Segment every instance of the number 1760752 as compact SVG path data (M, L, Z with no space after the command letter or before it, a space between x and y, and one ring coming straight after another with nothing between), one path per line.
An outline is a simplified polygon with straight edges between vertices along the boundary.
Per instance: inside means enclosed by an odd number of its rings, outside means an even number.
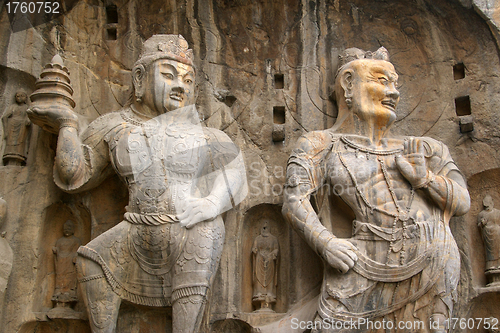
M24 14L28 13L33 14L38 14L42 13L49 14L60 14L59 10L60 4L57 2L17 2L11 1L6 3L7 11L10 14L22 13Z

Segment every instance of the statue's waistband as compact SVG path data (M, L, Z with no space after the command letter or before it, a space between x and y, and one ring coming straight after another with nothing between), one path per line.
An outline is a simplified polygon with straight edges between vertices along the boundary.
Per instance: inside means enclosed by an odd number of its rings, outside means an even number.
M135 224L147 225L154 226L161 225L169 223L175 223L179 222L176 216L171 214L142 214L138 213L126 212L124 215L124 220L130 223Z
M403 239L403 234L405 234L406 238L414 238L418 232L419 224L411 224L404 228L401 227L397 228L393 228L381 227L370 223L362 222L357 220L353 220L352 224L353 230L352 234L354 239L365 240L376 240L395 241Z

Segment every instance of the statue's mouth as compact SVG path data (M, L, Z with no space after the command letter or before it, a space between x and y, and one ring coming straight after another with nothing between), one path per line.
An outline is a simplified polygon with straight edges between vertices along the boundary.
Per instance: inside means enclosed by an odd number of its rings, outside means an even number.
M396 102L393 100L384 100L380 103L385 106L389 108L394 111L396 107Z
M183 98L182 94L178 93L171 93L170 96L171 99L182 102Z

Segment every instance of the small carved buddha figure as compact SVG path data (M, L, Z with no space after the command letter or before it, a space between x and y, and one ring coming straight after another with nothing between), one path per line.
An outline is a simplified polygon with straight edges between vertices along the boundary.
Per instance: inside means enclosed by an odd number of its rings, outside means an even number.
M279 246L278 239L270 233L268 221L266 219L263 224L260 235L255 238L252 249L253 257L253 301L256 305L258 312L266 311L273 312L271 304L276 303L276 294Z
M3 302L3 297L7 287L9 277L11 272L13 261L13 252L10 246L5 238L5 232L2 232L0 239L0 302ZM7 205L6 201L2 198L0 198L0 228L2 228L4 224L6 217L7 209Z
M15 96L16 103L8 108L2 117L3 129L3 137L6 141L5 148L3 155L3 161L4 165L16 165L20 166L26 164L28 150L30 130L31 122L28 117L26 111L28 107L26 103L27 95L23 90L18 90Z
M500 285L500 210L494 208L493 198L489 195L486 195L483 200L484 209L478 214L478 225L481 229L485 247L486 266L485 273L489 280L488 286L496 285Z
M77 295L77 273L75 263L76 263L77 251L81 244L81 241L78 237L74 236L75 228L74 222L69 220L64 223L63 230L63 237L59 238L53 248L53 252L55 256L55 267L56 277L55 290L52 299L52 301L56 302L56 307L67 307L78 300Z

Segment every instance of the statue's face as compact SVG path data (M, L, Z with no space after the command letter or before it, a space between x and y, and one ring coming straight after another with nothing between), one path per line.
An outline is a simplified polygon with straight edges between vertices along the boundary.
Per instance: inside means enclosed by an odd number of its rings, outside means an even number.
M353 62L353 67L354 72L352 86L352 111L362 120L373 118L381 120L381 124L392 123L396 118L396 114L395 110L399 99L399 93L396 88L398 77L392 64L383 60L364 59Z
M144 96L145 102L151 104L160 114L193 104L195 103L194 84L194 77L195 75L193 67L173 60L165 59L161 59L156 61L148 67L146 80L148 80L146 87L151 87L145 91Z
M20 104L25 102L27 98L26 94L22 92L18 92L17 94L16 92L16 102Z
M489 195L488 195L484 197L483 201L483 205L485 208L489 208L493 207L493 200L491 196Z
M63 225L63 233L66 237L70 236L74 234L74 227L73 223L67 222Z
M263 225L261 230L261 234L264 235L269 235L270 231L269 230L269 226L267 220Z

